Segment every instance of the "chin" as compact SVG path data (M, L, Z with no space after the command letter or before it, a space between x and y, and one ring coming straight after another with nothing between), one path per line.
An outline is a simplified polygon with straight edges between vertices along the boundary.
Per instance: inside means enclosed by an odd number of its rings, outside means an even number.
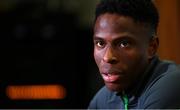
M109 83L105 83L106 87L111 91L118 92L120 92L124 90L124 87L118 84Z

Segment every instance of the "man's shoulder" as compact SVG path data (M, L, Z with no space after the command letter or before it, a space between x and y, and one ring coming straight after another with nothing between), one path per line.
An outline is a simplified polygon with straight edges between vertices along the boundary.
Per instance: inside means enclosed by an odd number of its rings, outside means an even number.
M98 98L102 98L100 99L104 98L113 93L114 92L110 92L112 91L108 90L106 86L104 86L96 93L95 97Z
M96 94L91 101L89 107L88 106L89 109L100 108L105 108L103 109L107 108L111 108L110 104L109 103L110 101L115 100L116 100L117 96L116 97L116 92L111 92L113 91L108 90L106 86L105 86L101 88Z
M91 101L88 107L88 109L95 109L99 108L99 105L106 105L104 103L105 99L104 98L106 97L107 91L105 86L101 88L95 95ZM104 95L104 96L103 97L103 95ZM100 100L101 100L101 101L100 102Z
M150 78L152 79L152 80L145 92L144 91L143 98L142 97L143 101L142 101L144 106L142 107L153 108L175 108L179 107L176 105L180 105L180 94L179 96L180 90L180 82L179 84L180 78L180 70L178 66L174 63L169 61L162 61L157 65L155 73L156 74L155 77Z
M166 70L162 75L158 82L159 86L163 85L165 89L166 87L168 90L168 88L173 90L173 88L179 91L180 93L180 82L179 84L180 78L180 69L177 64L173 63L174 62L169 62L165 61L165 63L169 64L168 65Z
M151 84L148 86L152 87L150 86L155 86L157 88L161 87L159 88L161 88L165 86L166 88L174 86L171 84L173 84L177 83L175 84L180 85L180 83L178 83L180 79L180 67L178 67L178 65L173 62L166 60L164 61L160 61L158 65L156 65L155 70L151 78L151 82L150 80Z
M162 61L161 64L163 66L159 67L159 70L162 70L160 71L165 70L162 74L162 78L166 80L169 80L176 81L174 80L178 78L176 77L180 77L180 66L175 63L171 61L165 60L166 61Z
M154 81L154 85L158 85L162 87L162 85L166 86L167 89L168 85L166 84L171 83L177 83L179 85L180 85L180 83L178 83L176 82L179 82L180 78L180 69L177 64L174 63L169 61L163 61L158 65L157 65L155 73L156 75L157 73L156 77L153 77Z
M157 64L156 62L154 69L153 68L153 73L151 77L151 81L155 80L158 81L157 79L162 79L160 78L165 79L163 78L171 79L171 76L176 76L174 75L179 76L180 76L180 66L179 66L175 63L173 61L165 60L159 60Z

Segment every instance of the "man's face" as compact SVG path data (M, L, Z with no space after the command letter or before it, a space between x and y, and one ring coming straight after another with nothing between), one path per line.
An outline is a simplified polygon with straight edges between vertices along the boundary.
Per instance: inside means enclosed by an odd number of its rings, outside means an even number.
M128 17L122 16L115 14L105 13L107 14L103 14L98 17L95 23L94 32L94 57L97 65L107 88L108 88L113 91L121 91L129 88L140 79L140 78L148 64L149 58L151 57L149 53L150 48L149 43L148 35L150 35L149 33L149 29L143 25L144 24L134 22L132 18Z

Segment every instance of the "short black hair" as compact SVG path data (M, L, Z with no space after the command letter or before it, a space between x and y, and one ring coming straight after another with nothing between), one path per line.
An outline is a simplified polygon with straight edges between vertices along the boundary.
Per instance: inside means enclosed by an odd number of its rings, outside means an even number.
M97 18L98 17L103 14L108 13L115 13L121 15L130 17L136 21L134 22L146 23L150 25L152 29L155 34L157 33L157 29L159 22L159 14L157 9L154 4L151 0L101 0L99 4L98 3L96 7L95 18L95 22Z

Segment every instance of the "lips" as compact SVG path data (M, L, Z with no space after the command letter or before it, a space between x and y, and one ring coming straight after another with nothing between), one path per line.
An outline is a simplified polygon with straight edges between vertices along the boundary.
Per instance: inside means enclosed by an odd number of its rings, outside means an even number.
M102 76L105 82L111 83L116 82L122 78L123 76L124 75L118 72L113 72L111 73L102 73Z

